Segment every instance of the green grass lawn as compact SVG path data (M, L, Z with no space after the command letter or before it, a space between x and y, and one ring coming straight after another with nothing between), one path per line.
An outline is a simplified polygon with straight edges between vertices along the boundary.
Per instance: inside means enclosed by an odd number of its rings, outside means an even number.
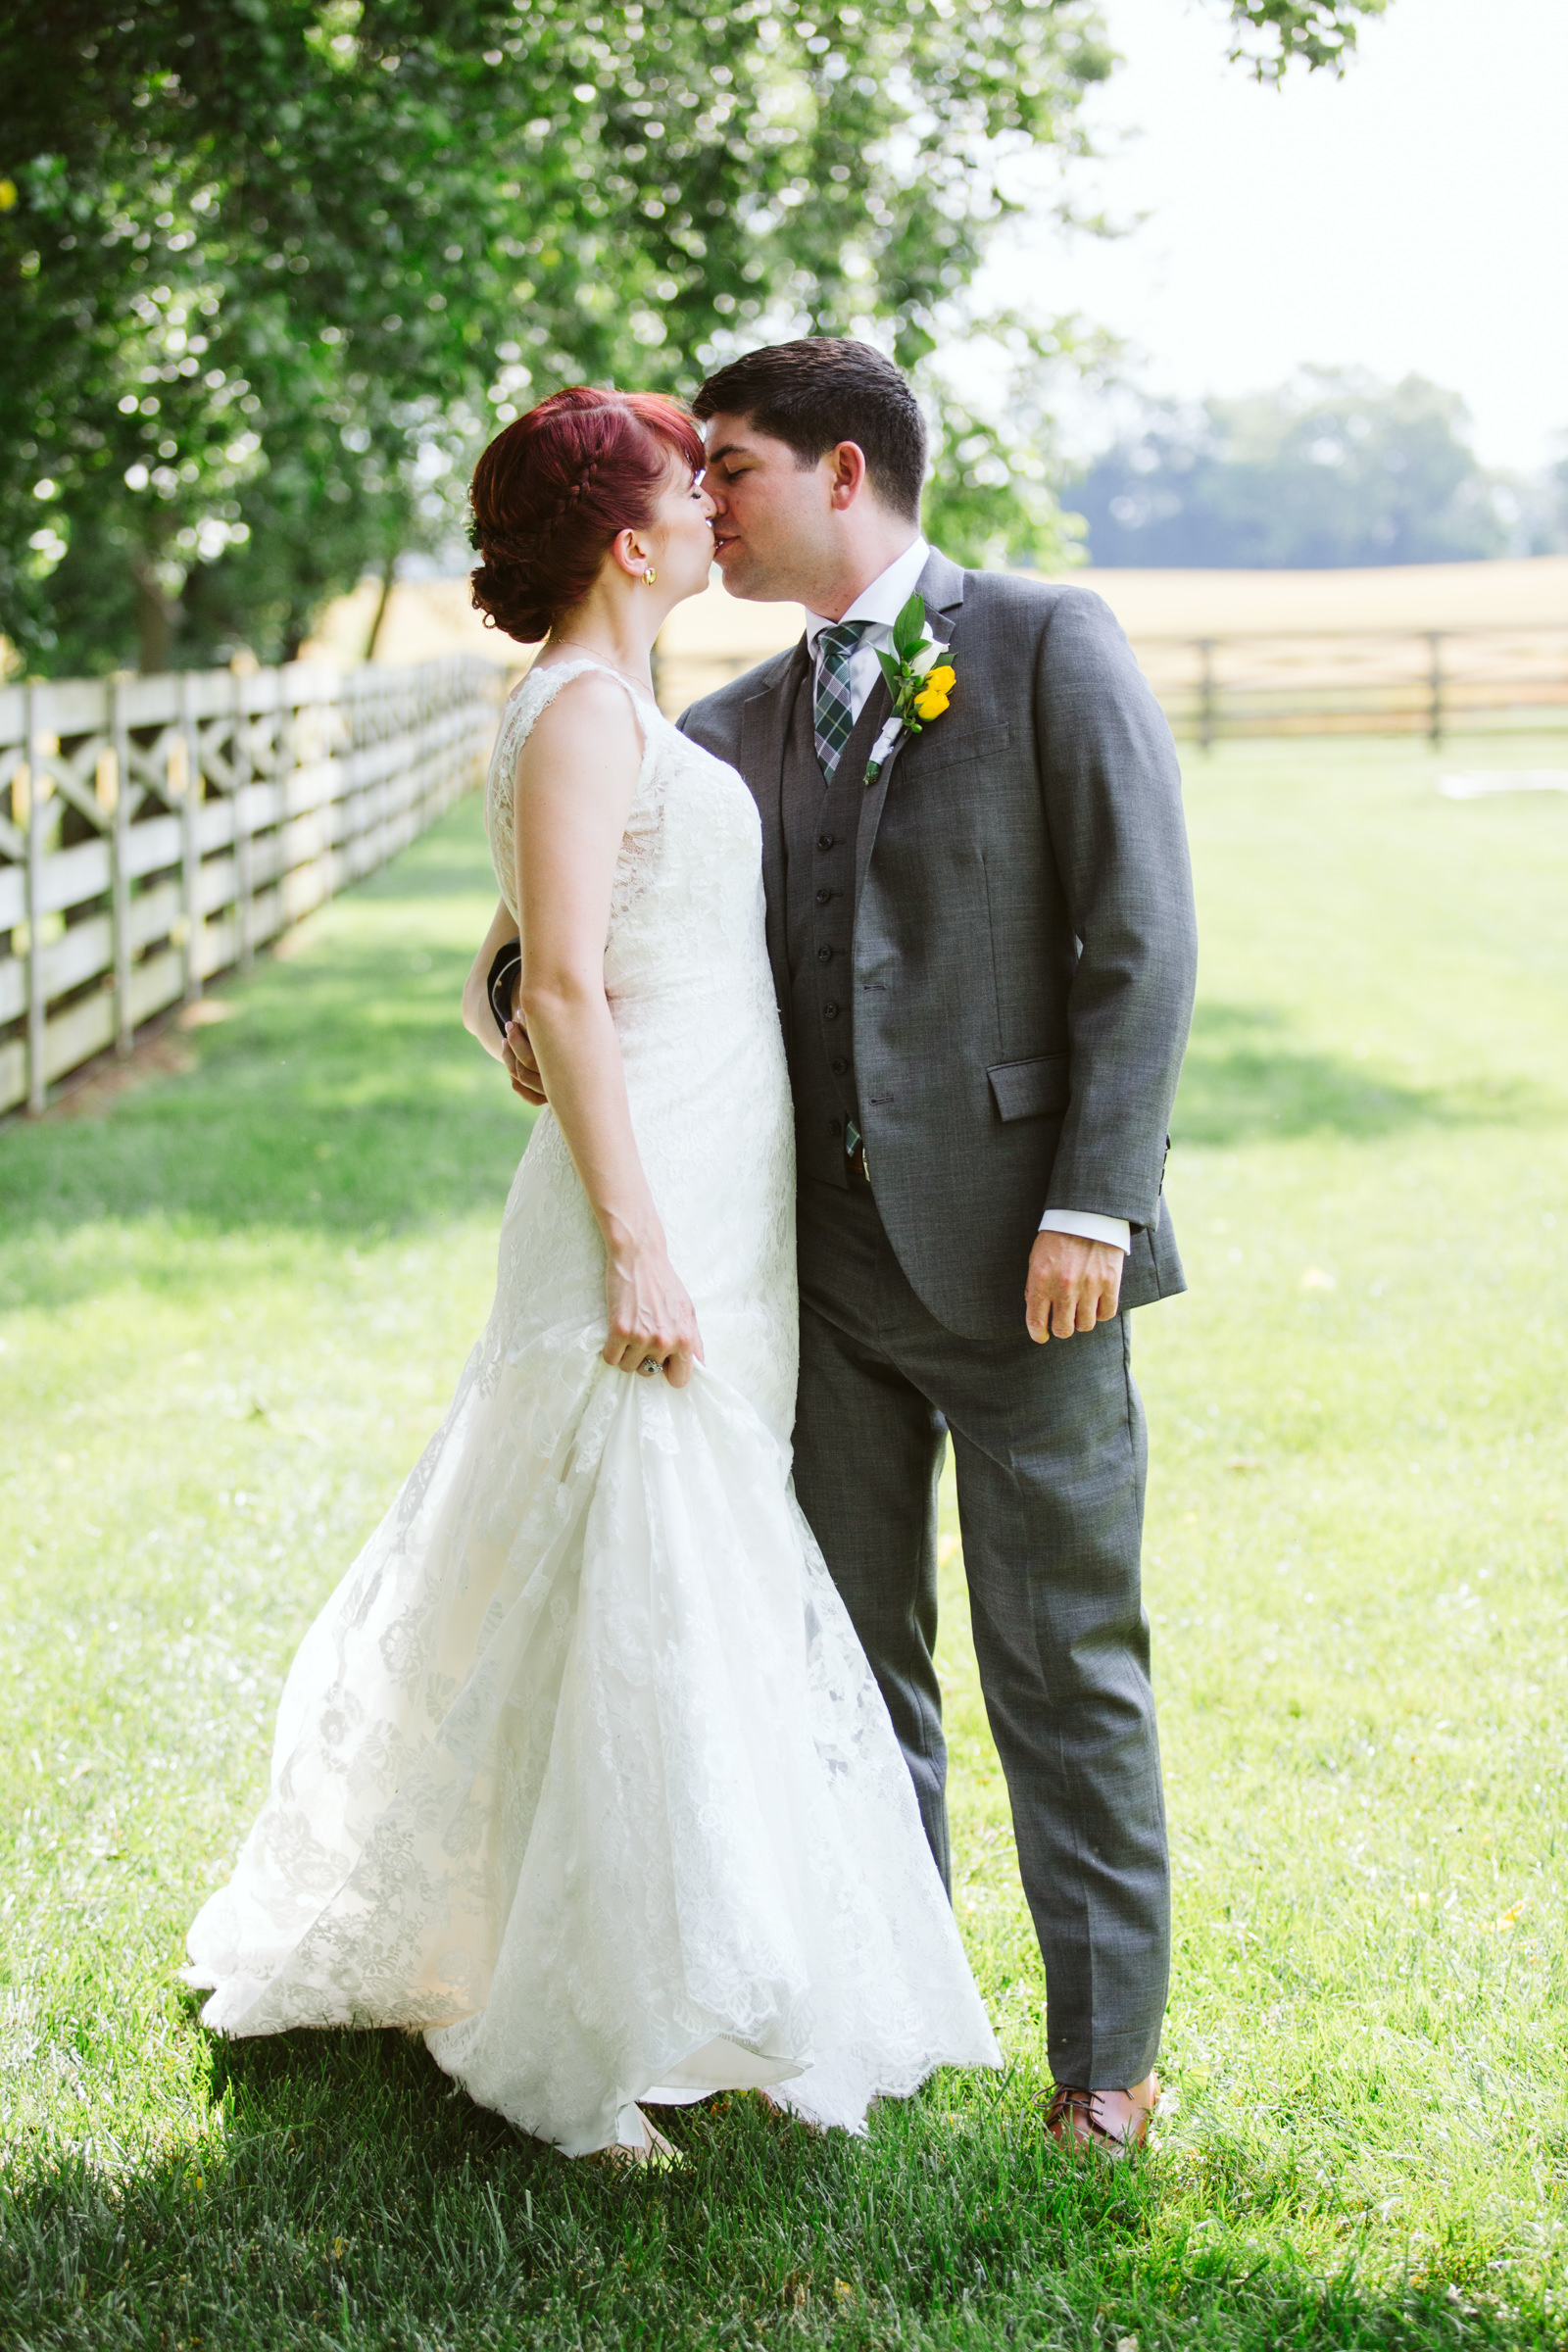
M1205 943L1202 993L1168 1178L1193 1292L1137 1318L1153 1450L1148 1558L1176 1866L1176 1957L1157 2153L1135 2169L1072 2168L1043 2143L1043 1995L968 1648L956 1543L945 1540L959 1916L1012 2064L1004 2081L948 2078L876 2114L868 2141L813 2140L743 2098L672 2119L685 2168L642 2181L564 2163L457 2095L417 2043L388 2033L216 2044L174 1978L184 1924L226 1867L263 1788L275 1691L296 1640L432 1430L488 1302L499 1208L524 1134L521 1112L456 1021L461 977L492 903L475 802L223 994L231 1017L188 1036L192 1062L88 1113L0 1131L0 1560L7 1629L0 1888L0 2343L22 2347L936 2346L1407 2346L1568 2344L1568 1943L1563 1915L1568 1634L1563 1456L1568 1244L1568 801L1443 802L1421 749L1353 745L1232 746L1187 766ZM1561 746L1458 747L1442 765L1551 764Z

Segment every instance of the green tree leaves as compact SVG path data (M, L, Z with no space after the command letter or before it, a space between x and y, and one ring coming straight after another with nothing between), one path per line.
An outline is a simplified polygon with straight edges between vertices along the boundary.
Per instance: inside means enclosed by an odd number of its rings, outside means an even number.
M824 12L810 0L62 0L0 24L0 278L10 342L0 386L0 625L34 669L210 661L242 639L269 659L291 650L317 602L398 551L452 536L466 464L496 426L562 381L617 381L689 391L712 362L769 332L873 331L913 367L939 344L1006 204L1006 159L1025 144L1072 144L1081 93L1111 67L1093 0L861 0ZM958 553L1041 552L1060 542L1040 449L1015 427L974 422L939 389L932 395L945 453L932 517ZM1311 65L1377 0L1261 0L1240 12Z
M1249 61L1260 79L1279 79L1293 62L1343 72L1356 46L1356 14L1373 18L1385 13L1389 0L1362 0L1358 10L1348 10L1335 0L1232 0L1231 12L1235 32L1232 59Z

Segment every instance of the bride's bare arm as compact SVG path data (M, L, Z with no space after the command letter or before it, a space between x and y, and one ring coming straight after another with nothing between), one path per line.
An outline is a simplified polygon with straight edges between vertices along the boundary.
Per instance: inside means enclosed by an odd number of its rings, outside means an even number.
M504 1061L504 1044L486 991L491 964L504 943L517 937L517 928L504 903L500 903L466 981L463 996L463 1018L465 1027L493 1058Z
M663 1366L673 1386L684 1386L703 1351L692 1302L672 1266L632 1130L619 1046L605 990L604 965L613 876L641 760L642 739L626 693L610 679L590 671L568 684L541 715L518 757L514 829L522 952L520 1006L546 1091L606 1243L609 1331L604 1359L633 1373L649 1357Z

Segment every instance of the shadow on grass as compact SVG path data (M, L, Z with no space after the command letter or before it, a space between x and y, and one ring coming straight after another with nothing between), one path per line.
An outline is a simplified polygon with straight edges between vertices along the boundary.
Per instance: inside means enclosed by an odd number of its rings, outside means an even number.
M1277 2184L1223 2179L1200 2217L1190 2176L1163 2162L1118 2168L1065 2163L1044 2139L1032 2085L938 2080L911 2101L882 2104L867 2140L813 2136L744 2096L660 2118L685 2154L679 2170L650 2176L564 2161L456 2092L416 2041L395 2034L332 2034L213 2045L215 2125L198 2142L121 2169L72 2155L6 2181L0 2290L15 2344L220 2345L227 2352L304 2344L574 2347L754 2345L1081 2345L1135 2332L1145 2352L1159 2346L1486 2346L1544 2341L1538 2320L1443 2279L1385 2291L1359 2283L1350 2263L1332 2280L1246 2240L1261 2195L1278 2219Z
M306 932L300 944L219 990L229 1017L189 1037L195 1068L148 1080L91 1115L10 1125L0 1134L0 1303L59 1303L105 1279L101 1271L32 1247L33 1235L158 1220L178 1239L290 1231L342 1244L443 1223L476 1210L498 1214L526 1140L530 1116L460 1023L461 986L495 895L478 800L470 799ZM1321 1134L1370 1140L1400 1128L1517 1121L1562 1110L1524 1081L1466 1091L1411 1089L1293 1044L1281 1014L1257 1006L1200 1005L1173 1124L1178 1141L1216 1144ZM177 1247L142 1279L181 1280Z
M1404 1129L1524 1122L1562 1114L1562 1102L1526 1080L1509 1077L1440 1088L1409 1087L1370 1071L1358 1062L1293 1045L1285 1017L1274 1008L1211 1004L1198 1006L1172 1124L1174 1141L1211 1145L1328 1136L1369 1142Z
M134 1087L94 1115L11 1124L0 1136L0 1220L13 1238L42 1226L58 1233L100 1220L161 1219L189 1233L227 1234L252 1226L315 1230L341 1240L381 1235L502 1203L526 1140L530 1115L461 1024L461 986L495 899L477 800L465 803L382 872L349 894L285 956L274 956L217 991L229 1016L190 1035L195 1068ZM34 1297L25 1251L15 1252L6 1289L13 1299Z

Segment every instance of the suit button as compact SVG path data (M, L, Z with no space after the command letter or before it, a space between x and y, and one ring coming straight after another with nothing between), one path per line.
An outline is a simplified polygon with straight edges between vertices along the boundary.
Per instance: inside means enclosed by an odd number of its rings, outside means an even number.
M827 963L831 961L833 956L833 949L829 946L821 946L816 951L816 959L821 963Z
M815 901L820 906L824 906L831 902L833 895L831 890L826 888L816 890Z
M839 1008L836 1003L829 1003L822 1007L822 1015L824 1019L830 1020L838 1018Z
M826 852L836 845L834 838L831 834L823 833L816 837L816 846L819 851Z
M847 1073L848 1067L848 1060L842 1057L834 1057L829 1065L834 1076L841 1076Z
M837 1138L842 1134L842 1124L838 1119L834 1119L829 1122L829 1132L832 1137Z

